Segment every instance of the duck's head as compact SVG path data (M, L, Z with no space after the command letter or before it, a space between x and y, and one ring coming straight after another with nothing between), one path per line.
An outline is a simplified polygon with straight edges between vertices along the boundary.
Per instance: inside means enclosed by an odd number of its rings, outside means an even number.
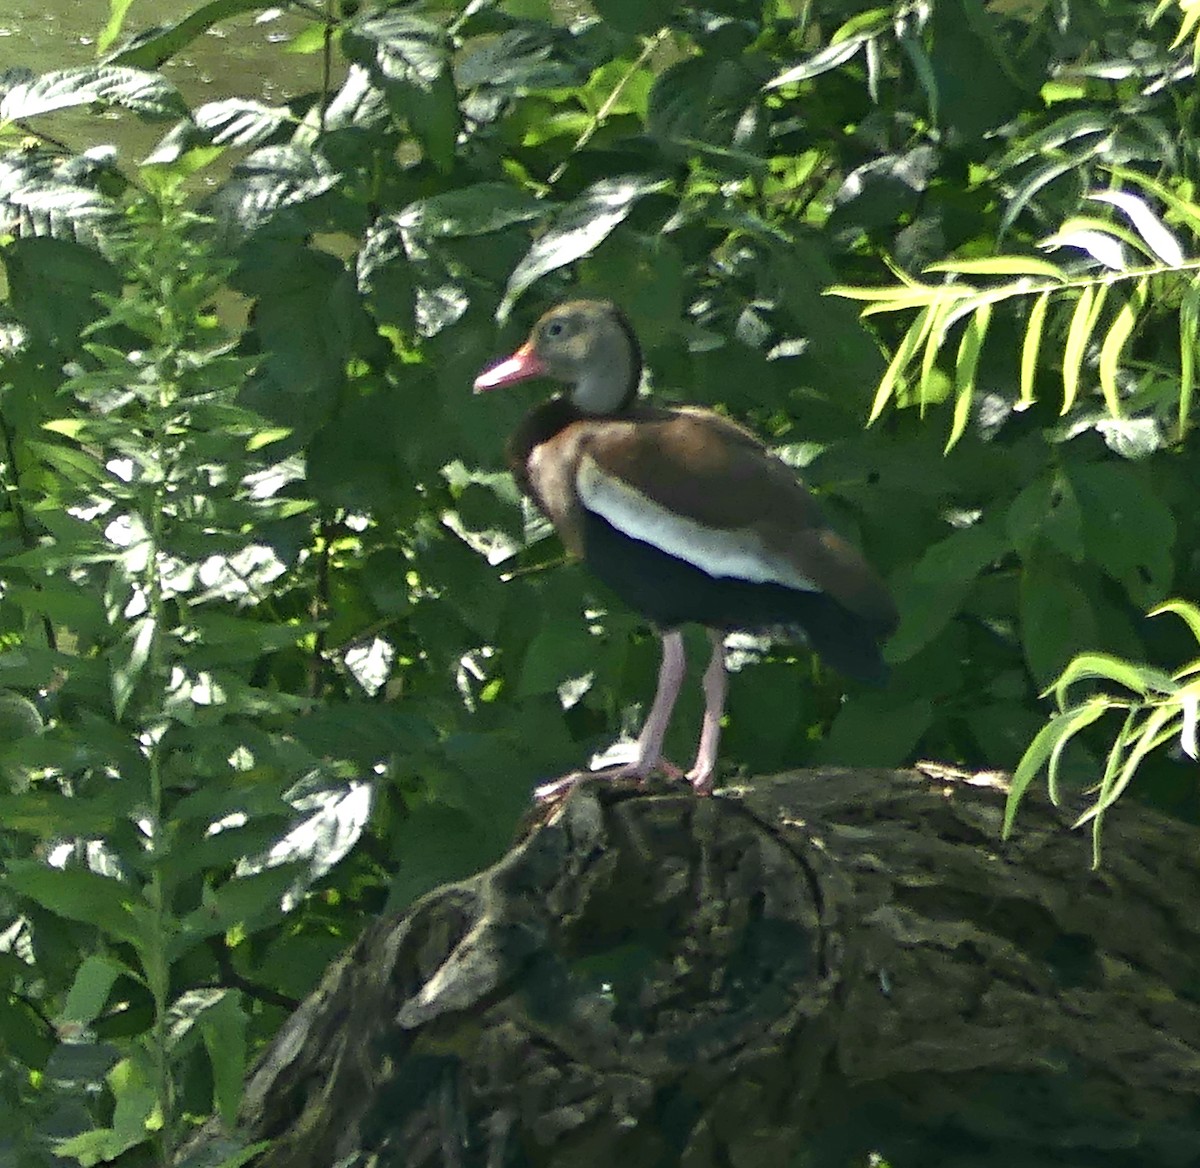
M627 318L612 302L600 300L579 300L561 304L547 311L535 324L526 342L510 357L482 373L474 382L475 392L489 391L536 377L545 377L566 384L568 397L581 411L591 414L613 414L628 407L636 395L642 372L641 350Z

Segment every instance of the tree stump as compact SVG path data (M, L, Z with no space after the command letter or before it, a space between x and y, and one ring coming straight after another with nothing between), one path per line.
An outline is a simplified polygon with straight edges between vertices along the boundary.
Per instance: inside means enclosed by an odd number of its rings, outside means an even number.
M1058 811L1031 795L1010 843L999 841L1004 792L999 776L825 770L778 775L704 800L679 787L632 788L588 780L534 822L505 859L472 879L433 891L402 916L375 922L290 1020L249 1078L237 1144L272 1140L258 1162L269 1168L444 1168L652 1168L763 1168L865 1164L877 1152L895 1168L974 1165L1163 1168L1200 1164L1200 872L1197 831L1126 803L1107 821L1103 869L1091 871L1089 841Z

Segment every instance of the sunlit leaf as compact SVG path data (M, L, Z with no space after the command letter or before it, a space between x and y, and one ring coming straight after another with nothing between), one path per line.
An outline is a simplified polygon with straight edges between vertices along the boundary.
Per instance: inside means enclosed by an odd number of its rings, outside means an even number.
M1049 261L1030 256L1005 255L985 258L940 261L927 266L926 271L943 271L966 275L1027 276L1049 279L1060 282L1067 278L1065 273L1056 265Z
M1200 284L1193 282L1187 288L1180 307L1179 324L1180 377L1177 437L1182 440L1186 435L1195 388L1195 375L1197 338L1200 334Z
M1066 747L1074 735L1095 722L1112 708L1112 703L1100 696L1071 711L1064 711L1063 719L1066 723L1064 731L1055 742L1047 763L1047 789L1049 797L1056 806L1061 803L1061 787L1059 778L1062 756Z
M1096 284L1088 284L1080 294L1070 321L1070 326L1067 330L1067 343L1063 346L1062 359L1062 414L1069 413L1079 393L1079 377L1088 343L1091 339L1094 318L1092 307L1103 295L1103 289L1097 292Z
M1094 200L1109 203L1117 207L1127 215L1153 255L1164 263L1173 266L1183 264L1184 253L1177 239L1141 199L1127 192L1105 191L1089 196Z
M932 310L926 307L910 326L881 379L875 395L868 421L868 425L876 421L891 398L902 375L929 334L932 321Z
M188 108L174 86L158 74L131 68L107 65L92 65L47 73L33 80L16 84L0 100L0 121L24 120L65 109L98 103L128 108L148 118L187 117Z
M1087 229L1081 228L1059 231L1041 241L1042 247L1070 247L1082 250L1107 267L1119 272L1125 271L1128 265L1121 241L1112 230Z
M112 694L115 716L120 719L147 664L156 633L156 623L153 617L147 616L134 621L111 657Z
M1043 330L1047 311L1050 301L1050 292L1043 292L1036 298L1030 311L1024 338L1022 344L1020 375L1020 401L1026 405L1032 404L1035 399L1035 380Z
M807 80L839 67L856 55L860 49L878 34L874 33L860 34L826 46L801 63L791 67L767 82L764 88L769 90L800 81Z
M652 177L631 175L603 179L593 185L579 198L557 211L550 227L540 235L512 272L497 316L503 319L524 292L545 275L577 260L590 253L627 217L637 202L647 195L665 188L666 182Z
M945 447L945 452L949 452L957 443L965 431L970 415L970 409L974 396L978 364L991 317L991 305L984 305L968 322L958 349L955 374L956 399L953 422Z
M1184 620L1196 641L1200 645L1200 606L1181 600L1170 600L1151 609L1148 615L1152 617L1165 613L1172 613Z
M1018 764L1012 776L1006 801L1002 834L1007 839L1011 834L1021 800L1031 783L1047 764L1052 754L1080 728L1074 724L1071 716L1065 713L1053 717L1036 735Z
M1101 346L1098 365L1099 380L1108 410L1115 418L1121 415L1120 391L1117 382L1117 371L1121 353L1139 320L1146 300L1148 280L1144 278L1139 280L1116 316Z
M1174 688L1170 678L1160 671L1136 665L1110 654L1082 654L1073 659L1054 684L1053 692L1060 709L1066 710L1069 687L1085 679L1101 679L1116 682L1143 698L1153 691L1169 693Z
M1200 686L1194 683L1178 695L1183 716L1180 731L1180 747L1185 754L1194 760L1200 761Z
M1150 752L1175 737L1178 729L1175 720L1178 716L1178 709L1172 705L1164 705L1150 710L1143 722L1132 731L1130 739L1131 744L1120 770L1112 782L1102 788L1094 808L1094 814L1099 815L1114 804L1131 782L1144 759Z

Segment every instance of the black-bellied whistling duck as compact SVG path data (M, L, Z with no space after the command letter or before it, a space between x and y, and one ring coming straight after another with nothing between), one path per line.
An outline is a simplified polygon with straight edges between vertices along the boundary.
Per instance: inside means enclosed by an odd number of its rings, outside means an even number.
M883 584L854 548L827 525L809 492L750 432L708 409L659 407L637 397L643 364L638 340L622 311L607 301L580 300L559 305L542 316L526 341L512 356L480 374L474 385L476 393L543 376L565 383L568 389L531 410L511 438L507 456L518 485L554 524L568 550L627 603L654 623L664 643L657 691L637 744L637 757L611 773L642 778L663 765L661 749L686 667L680 626L692 621L708 627L713 649L703 680L705 707L698 752L687 777L700 794L712 791L726 688L723 636L738 629L806 642L827 662L849 678L881 684L887 674L878 643L896 628L897 611Z

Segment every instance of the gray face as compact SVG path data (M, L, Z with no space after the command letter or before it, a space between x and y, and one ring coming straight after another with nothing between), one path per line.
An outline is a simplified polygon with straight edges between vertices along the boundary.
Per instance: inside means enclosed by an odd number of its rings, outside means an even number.
M600 333L597 326L601 324L596 309L571 305L549 314L538 323L534 336L534 350L544 363L551 377L574 385L587 377L604 355L597 351Z

